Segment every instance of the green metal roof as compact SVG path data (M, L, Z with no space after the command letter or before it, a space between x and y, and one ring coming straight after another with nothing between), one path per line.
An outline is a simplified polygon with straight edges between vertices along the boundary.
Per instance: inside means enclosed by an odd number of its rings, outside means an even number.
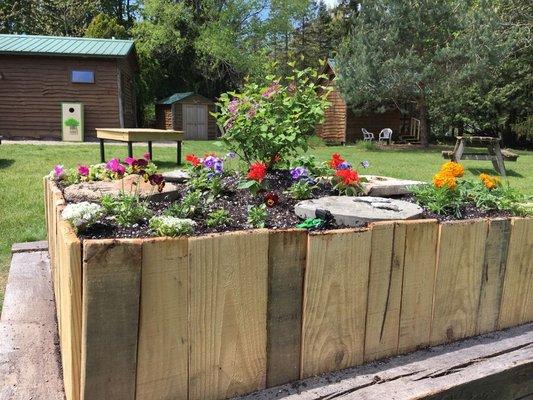
M168 97L157 102L157 104L169 105L181 100L182 100L194 94L194 92L185 92L181 93L176 93Z
M48 36L18 35L0 34L0 54L46 55L57 56L105 57L112 58L125 57L132 50L134 42L130 40L106 39L67 37Z

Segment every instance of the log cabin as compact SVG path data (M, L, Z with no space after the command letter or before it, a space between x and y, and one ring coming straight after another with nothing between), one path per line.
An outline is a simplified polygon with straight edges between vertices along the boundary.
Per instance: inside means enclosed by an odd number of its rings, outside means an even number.
M125 128L137 126L137 115L134 82L138 68L133 40L126 40L0 34L0 134L7 138L58 139L62 137L63 119L62 104L80 104L82 109L82 138L95 137L95 127Z

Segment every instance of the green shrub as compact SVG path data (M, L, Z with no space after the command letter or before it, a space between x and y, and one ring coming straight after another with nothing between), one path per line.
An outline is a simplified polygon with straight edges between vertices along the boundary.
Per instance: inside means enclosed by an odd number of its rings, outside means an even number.
M106 214L113 217L119 226L130 226L141 221L142 220L149 217L152 213L148 208L146 202L141 200L137 194L126 194L122 192L116 197L109 195L104 195L101 200L101 204L104 209Z
M185 219L168 216L164 215L162 216L155 216L150 219L149 225L156 235L161 236L179 236L192 234L194 230L195 222L189 219Z
M312 191L313 187L307 182L303 180L299 180L301 181L296 182L288 189L288 193L289 193L291 197L297 200L302 200L309 199L311 196Z
M201 210L201 191L190 191L182 198L181 202L175 202L170 205L166 210L165 214L175 217L180 218L189 218L193 217L198 214Z
M211 228L217 227L229 224L232 220L228 211L223 209L218 209L218 210L211 212L208 216L206 222L207 226Z
M249 208L248 213L247 221L250 226L254 228L264 228L266 223L267 213L266 204L262 204L257 206L253 206Z

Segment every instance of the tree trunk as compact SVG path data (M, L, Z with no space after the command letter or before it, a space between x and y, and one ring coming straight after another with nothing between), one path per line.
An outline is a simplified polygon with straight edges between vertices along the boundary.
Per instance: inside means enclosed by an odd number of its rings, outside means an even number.
M423 99L419 104L420 120L420 143L422 147L426 147L427 148L429 144L428 139L428 118L427 105Z

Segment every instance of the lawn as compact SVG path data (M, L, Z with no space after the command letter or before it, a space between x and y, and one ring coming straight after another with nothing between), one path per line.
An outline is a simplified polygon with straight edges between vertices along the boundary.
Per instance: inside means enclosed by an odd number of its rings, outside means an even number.
M79 163L88 164L99 162L99 150L97 145L52 145L2 144L0 148L0 230L0 307L3 300L3 294L11 256L10 249L13 243L45 239L44 209L42 191L42 178L58 163L71 168ZM336 147L317 146L310 151L321 161L328 159L333 152L339 152L349 161L355 165L364 160L368 160L371 166L366 172L370 174L386 175L395 177L428 181L443 162L440 152L443 148L433 148L429 150L421 150L416 148L404 149L390 149L370 148L361 144L356 146ZM533 194L533 181L529 176L533 168L533 152L519 152L520 157L517 163L507 163L508 178L511 185L522 190L529 195ZM162 170L174 169L175 147L154 147L154 158ZM192 152L200 154L210 151L223 152L223 147L217 142L186 142L184 146L183 155ZM465 161L467 175L474 176L482 172L493 173L491 162L475 161ZM106 157L123 157L127 154L125 146L106 146ZM135 147L135 155L139 156L144 153L145 147L140 145Z

